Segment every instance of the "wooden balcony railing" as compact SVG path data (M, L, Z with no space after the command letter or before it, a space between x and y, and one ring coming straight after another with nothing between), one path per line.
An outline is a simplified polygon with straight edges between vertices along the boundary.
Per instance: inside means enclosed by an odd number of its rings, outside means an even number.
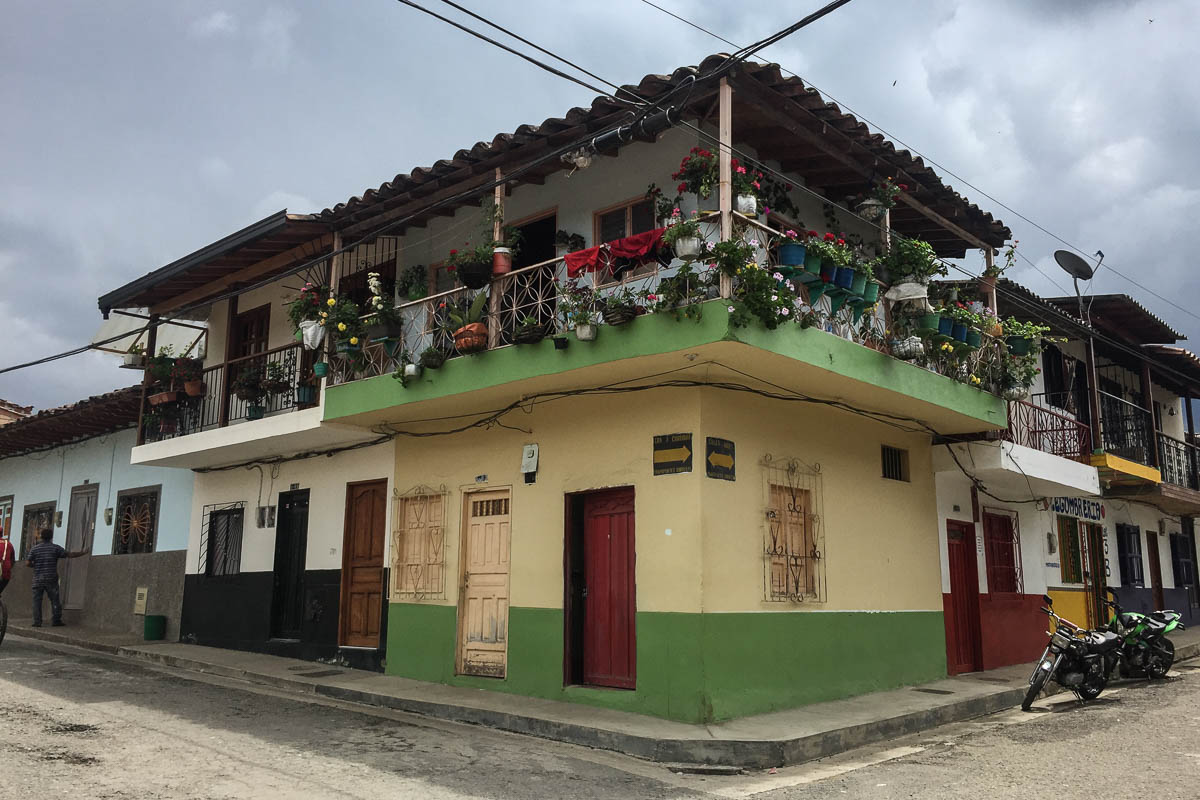
M299 341L261 353L242 357L204 369L202 375L206 393L200 397L186 397L176 403L153 408L159 420L143 415L140 442L144 443L175 438L248 420L251 403L242 400L227 390L244 370L265 370L268 364L280 364L286 389L261 400L265 417L314 405L316 400L315 390L298 390L300 386L311 385L311 366L316 356L310 351L303 350ZM301 397L301 391L311 396Z
M1091 436L1089 426L1049 407L1043 396L1036 395L1029 401L1017 400L1009 402L1007 441L1064 458L1086 462L1091 451Z

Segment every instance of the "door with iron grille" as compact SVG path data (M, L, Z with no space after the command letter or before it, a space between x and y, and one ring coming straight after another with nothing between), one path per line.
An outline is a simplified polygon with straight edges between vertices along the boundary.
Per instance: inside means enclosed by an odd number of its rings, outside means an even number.
M302 638L304 603L304 576L306 560L309 490L299 490L280 494L276 532L272 606L271 637L281 639L298 639Z

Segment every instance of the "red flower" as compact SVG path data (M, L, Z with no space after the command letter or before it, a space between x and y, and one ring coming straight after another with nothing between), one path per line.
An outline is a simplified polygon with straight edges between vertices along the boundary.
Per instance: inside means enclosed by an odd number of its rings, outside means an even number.
M732 167L737 167L739 163L740 163L738 159L732 157L730 162Z
M684 165L690 162L691 158L690 156L685 156L680 165Z
M700 149L698 154L702 157L707 158L711 157L711 152L705 149Z
M811 238L814 238L818 236L818 232L814 230L811 230L807 231L807 236Z
M444 301L440 303L438 307L441 308L445 308L447 304Z
M651 301L655 301L658 299L656 294L647 294L647 299Z
M451 249L449 252L450 255L454 255L458 253L458 250L456 249Z
M845 245L846 243L844 239L839 238L838 240L837 238L837 243L840 247L841 246Z
M456 271L456 267L453 265L447 265L445 269L446 269L447 272L451 272L452 273Z
M677 186L677 191L680 193L687 191L687 184L682 182Z
M698 147L694 147L688 152L695 154L700 152L700 148Z
M837 238L833 233L827 232L824 236L824 241L833 241Z
M907 184L901 183L899 185L898 183L898 188L902 191L908 191L909 188Z

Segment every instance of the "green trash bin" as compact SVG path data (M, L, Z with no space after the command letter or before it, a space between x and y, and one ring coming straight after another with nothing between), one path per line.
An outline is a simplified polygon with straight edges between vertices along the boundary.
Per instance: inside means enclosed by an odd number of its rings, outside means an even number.
M166 627L166 616L162 615L148 615L144 616L144 640L149 641L158 641L165 639Z

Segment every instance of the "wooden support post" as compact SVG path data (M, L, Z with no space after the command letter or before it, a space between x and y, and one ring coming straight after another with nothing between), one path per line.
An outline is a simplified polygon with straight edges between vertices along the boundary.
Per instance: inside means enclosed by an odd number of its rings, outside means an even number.
M720 237L723 242L729 240L733 237L732 202L732 168L731 164L732 152L732 88L725 77L720 80L719 97L719 191ZM720 294L724 299L732 296L732 277L723 274L720 278Z
M1149 418L1149 429L1150 441L1148 445L1150 451L1152 466L1161 470L1157 424L1154 413L1154 403L1151 380L1149 362L1142 360L1141 387L1143 399Z
M488 315L488 344L489 350L498 347L501 342L501 313L502 283L494 278L489 284ZM505 190L501 168L496 167L495 172L495 178L497 184L494 190L493 227L493 242L502 242L503 236Z
M234 336L236 328L235 322L238 311L238 295L233 295L227 302L227 316L225 338L225 358L222 367L222 392L219 422L220 427L228 426L231 397L231 386L232 376L229 364L233 357L234 349Z
M156 355L157 341L157 331L159 323L159 317L156 313L149 316L145 353L146 366L143 376L136 443L140 445L144 443L143 417L145 410L150 380L149 359Z
M992 311L998 315L998 304L996 288L997 278L991 278L981 277L979 284L982 293L986 304ZM988 247L983 249L985 264L985 273L990 272L994 267L994 256L992 248Z
M1085 361L1088 390L1089 413L1093 451L1103 449L1101 409L1098 386L1098 378L1095 361L1094 343L1091 336L1089 335L1085 352Z
M1190 475L1189 488L1200 489L1200 475L1197 470L1198 468L1195 443L1195 433L1192 404L1192 399L1189 391L1183 398L1187 426L1185 440L1188 445Z

